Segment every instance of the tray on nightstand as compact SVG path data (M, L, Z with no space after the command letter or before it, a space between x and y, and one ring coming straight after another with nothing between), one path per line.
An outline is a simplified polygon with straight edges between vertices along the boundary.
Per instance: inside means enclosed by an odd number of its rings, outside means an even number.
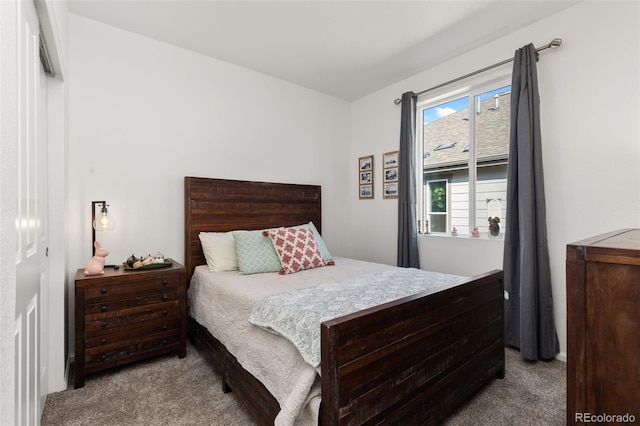
M169 258L167 258L161 263L152 263L138 268L134 268L130 266L125 262L122 263L123 269L126 271L136 271L154 269L163 268L172 266L173 262L173 260Z

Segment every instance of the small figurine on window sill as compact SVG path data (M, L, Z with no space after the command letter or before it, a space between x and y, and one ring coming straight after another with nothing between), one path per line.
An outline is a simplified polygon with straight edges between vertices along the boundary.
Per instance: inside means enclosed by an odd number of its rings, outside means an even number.
M479 238L480 234L478 227L474 227L471 233L471 236L475 238Z
M109 254L108 250L102 247L99 241L95 241L94 245L95 251L95 255L88 262L85 267L84 274L87 275L97 275L104 274L105 259Z
M453 227L451 232L451 236L458 236L458 232L456 228L454 227Z
M500 224L500 218L496 216L497 217L490 217L488 218L490 235L494 237L498 236L500 233L500 227L499 222Z

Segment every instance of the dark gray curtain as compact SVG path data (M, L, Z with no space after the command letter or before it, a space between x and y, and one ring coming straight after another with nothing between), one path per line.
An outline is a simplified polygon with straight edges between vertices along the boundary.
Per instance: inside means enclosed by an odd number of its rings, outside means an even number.
M539 100L535 48L531 43L515 52L512 79L510 137L507 195L507 207L503 264L505 289L509 294L509 299L505 301L505 328L507 344L519 348L523 357L528 360L551 359L558 353L559 347L554 321L546 224L545 200L541 145Z
M401 267L410 267L419 268L418 244L417 238L416 203L416 144L415 140L416 118L416 107L417 97L412 91L402 94L399 161L398 214L398 234L397 265Z

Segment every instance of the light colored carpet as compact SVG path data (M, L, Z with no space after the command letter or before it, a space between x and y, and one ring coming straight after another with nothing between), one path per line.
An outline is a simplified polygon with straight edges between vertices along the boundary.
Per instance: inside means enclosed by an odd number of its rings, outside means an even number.
M492 380L461 407L443 424L447 426L473 426L477 425L510 426L514 425L529 426L566 425L566 363L557 360L532 362L524 361L519 352L511 348L506 348L506 371L505 378Z
M179 359L176 355L162 357L87 376L85 387L80 389L70 389L48 395L41 421L42 426L87 425L96 426L119 425L255 425L232 393L223 394L221 380L197 350L188 343L186 359ZM523 361L516 350L506 349L506 377L502 380L494 379L443 423L448 426L477 425L564 425L566 421L566 375L565 364L559 361L529 363Z

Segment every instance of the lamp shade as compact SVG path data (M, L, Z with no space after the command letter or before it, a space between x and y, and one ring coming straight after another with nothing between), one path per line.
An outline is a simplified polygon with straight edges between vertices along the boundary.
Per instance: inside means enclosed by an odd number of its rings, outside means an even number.
M108 212L106 206L103 206L100 214L96 218L93 223L93 228L98 231L109 231L115 229L115 221L112 216Z
M96 231L112 231L115 227L115 221L112 216L108 212L108 206L106 201L92 201L92 251L95 256ZM101 205L100 213L96 216L96 205Z

